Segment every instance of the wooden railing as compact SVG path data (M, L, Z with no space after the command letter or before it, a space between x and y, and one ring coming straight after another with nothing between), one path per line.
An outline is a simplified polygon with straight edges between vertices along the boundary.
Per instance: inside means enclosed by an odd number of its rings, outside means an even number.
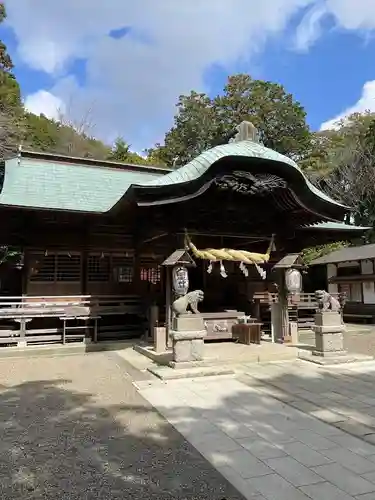
M314 293L301 293L294 296L289 294L288 299L289 317L294 319L292 321L297 321L299 329L310 329L314 323L314 313L318 308L318 304ZM278 302L278 293L260 292L255 293L253 298L255 302L257 302L264 307L265 305L270 306L274 303ZM268 315L266 312L259 310L259 316L265 315L265 318L261 317L262 321L266 323L271 321L271 320L268 308ZM342 299L342 294L330 294L341 302Z
M262 304L270 304L278 302L278 294L276 293L262 292L256 292L253 297L253 300L256 301L260 302Z
M318 304L314 293L299 293L294 296L289 294L288 301L289 305L304 309L318 309ZM258 301L263 304L270 304L278 302L278 293L260 292L256 292L253 297L254 301ZM336 293L330 294L335 298L340 301L342 297L342 294Z
M95 340L126 338L139 335L143 332L146 315L139 296L102 296L80 295L78 296L29 296L0 298L0 345L6 346L15 345L24 346L51 343L82 342L87 336Z

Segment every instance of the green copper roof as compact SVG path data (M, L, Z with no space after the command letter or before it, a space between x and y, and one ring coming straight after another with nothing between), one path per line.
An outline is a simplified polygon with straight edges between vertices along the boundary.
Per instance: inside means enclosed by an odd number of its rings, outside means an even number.
M88 165L82 159L82 164L52 161L48 159L38 158L25 158L21 157L5 161L4 183L0 196L0 204L6 206L17 206L17 207L101 213L109 211L123 196L132 184L145 183L165 173L163 170L135 167L131 169L105 167Z
M305 227L302 229L315 229L329 231L343 231L354 232L367 231L373 229L372 227L365 227L347 224L338 222L334 222L328 221L329 222L324 222Z
M334 200L318 189L312 184L309 181L295 162L289 158L279 153L251 140L244 141L217 146L201 154L186 165L179 168L163 176L148 182L146 186L165 186L192 181L197 179L203 175L213 164L223 158L233 156L238 156L263 159L287 164L301 176L308 187L315 195L327 202L346 208L341 204Z
M225 174L240 168L235 164L245 160L241 169L251 171L255 168L273 171L286 179L293 190L299 205L307 210L315 211L325 219L340 220L348 209L313 186L293 160L255 142L247 140L215 147L203 153L186 165L173 171L152 167L117 164L92 160L62 157L40 153L27 152L5 162L4 182L0 195L0 205L40 209L98 213L108 212L116 206L121 208L121 201L129 197L140 203L147 197L164 199L168 204L178 190L183 193L196 190L196 184L206 183L215 177L216 168L220 165L220 160L225 160ZM264 164L254 162L253 159L266 160Z

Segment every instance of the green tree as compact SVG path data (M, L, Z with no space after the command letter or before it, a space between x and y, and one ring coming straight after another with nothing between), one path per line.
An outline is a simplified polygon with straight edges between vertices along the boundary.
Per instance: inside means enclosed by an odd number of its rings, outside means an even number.
M1 71L9 72L14 68L13 63L10 56L7 51L7 47L5 45L1 40L0 43L0 67ZM7 16L6 10L4 2L0 2L0 24L4 22L6 20Z
M356 113L338 123L337 129L326 133L324 140L319 143L318 153L305 159L304 167L314 183L333 198L351 208L355 223L363 225L374 226L375 220L375 114L368 112L362 114Z
M165 135L165 145L155 147L152 151L157 154L169 166L185 164L203 151L222 142L227 142L235 127L243 120L249 120L258 128L263 143L269 147L297 159L303 158L309 149L310 133L305 118L306 114L302 106L294 100L293 96L285 91L284 87L275 83L252 79L248 74L230 76L222 94L212 99L204 93L191 92L188 96L180 96L177 111L172 129Z
M130 146L120 137L118 137L115 141L115 142L107 158L108 160L125 163L129 162L129 158L132 153L130 151Z
M303 260L306 265L309 265L313 261L330 253L341 249L349 246L349 242L335 242L333 243L325 244L307 248L303 250L301 255Z
M46 117L42 113L40 116L30 113L25 113L25 137L24 144L25 148L45 152L55 152L58 142L58 128L54 122Z
M187 96L180 96L177 106L178 110L175 119L175 123L171 130L165 135L165 144L159 149L159 156L164 160L167 165L172 166L181 165L186 163L203 151L211 147L216 137L224 132L218 121L211 99L206 95L197 93L193 91Z
M162 167L167 167L166 162L164 157L163 159L162 148L163 146L159 145L161 144L156 144L153 148L149 148L144 151L146 155L147 163L148 164L155 166Z
M131 151L129 146L123 138L119 137L116 140L110 154L109 153L108 159L114 161L131 164L140 165L144 165L148 163L146 158L144 158L136 153Z
M163 166L162 161L158 155L160 150L146 150L147 157L142 156L130 150L130 145L122 138L120 137L116 139L114 144L110 152L107 157L108 160L136 165L144 165Z
M252 79L249 75L241 74L229 77L228 82L224 90L224 95L214 98L214 107L220 121L224 124L223 128L228 131L244 120L250 120L260 132L263 142L266 146L279 152L298 159L304 155L309 144L310 134L306 121L306 112L299 102L295 101L292 94L286 92L283 86L272 82Z
M23 133L22 125L23 111L20 88L12 72L13 68L13 63L5 45L0 39L0 160L10 155L17 147L21 140ZM0 4L0 25L5 21L6 17L5 5L2 1Z

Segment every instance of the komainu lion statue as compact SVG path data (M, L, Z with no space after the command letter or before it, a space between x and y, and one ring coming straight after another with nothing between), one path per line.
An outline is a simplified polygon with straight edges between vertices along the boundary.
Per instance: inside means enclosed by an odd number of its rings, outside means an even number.
M339 311L341 310L341 306L339 301L327 292L324 290L318 290L316 291L315 292L315 297L318 303L319 309L322 311L329 311L327 310L335 311Z
M200 290L196 290L190 292L183 296L175 300L172 305L172 308L176 315L179 316L183 314L191 314L191 312L196 313L194 314L199 314L198 303L204 300L204 292ZM190 306L191 311L188 310Z

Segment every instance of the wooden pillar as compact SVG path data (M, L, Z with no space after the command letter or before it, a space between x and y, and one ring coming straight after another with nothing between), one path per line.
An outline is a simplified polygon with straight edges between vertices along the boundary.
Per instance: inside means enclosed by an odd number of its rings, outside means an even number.
M91 235L93 230L93 227L90 221L85 221L82 228L83 240L81 259L82 259L82 271L81 294L86 296L88 293L88 260L90 248L91 239Z
M23 267L21 271L22 275L21 277L22 283L21 282L22 289L21 293L23 297L27 295L28 282L31 270L30 269L31 262L30 255L28 250L24 249L23 252Z
M83 232L84 237L83 240L83 246L81 256L81 295L87 295L88 289L88 258L89 252L90 230L90 224L88 223L84 225ZM89 325L89 321L87 320L84 322L86 327L84 332L86 340L89 341L92 337L95 342L97 341L97 321L95 318L94 323L95 323L93 335L91 335L91 331ZM64 322L64 328L66 328L65 320Z
M253 303L253 310L252 312L254 317L258 319L258 321L261 321L261 313L260 304L260 300L256 299Z
M81 280L81 294L83 295L87 295L88 285L88 272L87 274L88 268L88 249L85 247L82 252L81 271L82 269Z
M133 240L134 258L134 268L133 279L134 293L138 295L141 293L141 279L140 275L141 267L141 243L138 232L134 236Z

